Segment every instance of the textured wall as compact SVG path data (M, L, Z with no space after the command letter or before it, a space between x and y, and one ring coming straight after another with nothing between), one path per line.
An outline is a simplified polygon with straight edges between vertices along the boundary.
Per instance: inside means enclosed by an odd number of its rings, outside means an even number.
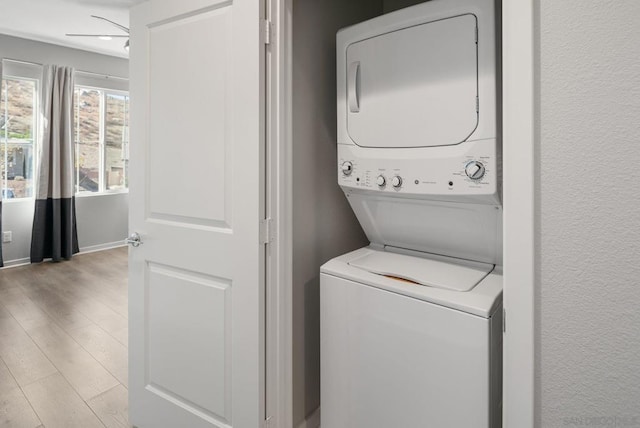
M122 243L128 235L128 217L129 193L108 194L76 197L77 225L80 251L89 251L105 245Z
M382 13L382 0L325 0L294 0L293 5L293 153L293 283L293 427L298 427L320 404L319 303L319 267L333 257L368 244L366 239L342 192L337 184L336 171L336 93L335 36L338 29Z
M540 144L539 149L539 280L539 340L538 426L544 428L572 426L640 426L640 167L640 0L538 0L539 14L538 55Z

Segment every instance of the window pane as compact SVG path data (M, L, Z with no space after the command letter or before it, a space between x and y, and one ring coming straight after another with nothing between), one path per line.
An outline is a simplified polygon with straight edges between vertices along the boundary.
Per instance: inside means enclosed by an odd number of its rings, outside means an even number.
M5 124L7 117L6 92L7 88L6 81L2 78L2 83L0 97L0 169L0 186L1 192L0 196L3 200L8 197L6 186L6 154L5 156L6 148L6 137L7 137Z
M2 132L1 168L2 172L2 195L4 199L29 197L33 196L34 151L33 140L35 132L36 82L32 80L7 78L3 80L2 93L0 128Z
M33 146L31 142L25 142L23 143L9 143L6 147L6 156L7 188L5 192L6 197L22 198L33 196Z
M107 94L106 99L105 137L106 153L106 189L121 189L127 187L127 165L128 125L129 127L128 118L129 114L128 109L129 101L127 95Z
M80 192L86 191L95 192L99 191L100 169L100 125L101 103L100 91L84 88L77 88L75 92L76 157L77 169L77 191Z
M90 144L78 144L77 155L76 161L78 165L77 172L77 192L99 192L99 174L99 163L95 160L100 158L100 151L98 145Z

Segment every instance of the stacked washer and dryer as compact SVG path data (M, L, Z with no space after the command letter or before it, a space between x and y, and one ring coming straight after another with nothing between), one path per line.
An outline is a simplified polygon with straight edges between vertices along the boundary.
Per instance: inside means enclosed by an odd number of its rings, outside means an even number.
M499 82L499 10L494 0L432 0L343 29L337 35L338 182L372 244L327 262L321 269L321 423L324 428L496 428L501 426L502 380L502 265L501 152L497 110Z

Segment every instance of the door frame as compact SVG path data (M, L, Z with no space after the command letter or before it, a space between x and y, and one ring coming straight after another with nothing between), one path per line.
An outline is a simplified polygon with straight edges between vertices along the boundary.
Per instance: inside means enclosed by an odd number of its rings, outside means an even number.
M536 62L536 8L534 0L516 2L502 1L502 38L510 42L502 45L503 113L503 140L508 142L503 149L503 196L504 294L505 320L503 384L503 427L531 428L535 427L536 319L536 221L537 124L535 72ZM267 209L275 230L273 241L267 255L267 414L272 417L272 427L292 428L292 418L292 224L291 90L292 84L292 0L268 0L267 18L271 23L271 42L268 48L267 65L267 159Z
M536 73L537 60L536 41L537 8L534 0L512 1L502 1L502 39L509 42L502 45L503 118L503 188L504 301L505 317L503 383L503 427L508 428L534 428L536 420L535 410L536 340L536 236L539 218L536 217L538 184L536 180L537 166L537 141L538 131L536 102L537 98Z
M291 53L292 39L292 0L267 0L265 31L269 39L266 45L266 167L266 206L268 245L266 252L266 354L266 428L293 428L293 350L292 335L293 331L292 274L293 265L292 258L292 167L292 117L291 113L292 63Z

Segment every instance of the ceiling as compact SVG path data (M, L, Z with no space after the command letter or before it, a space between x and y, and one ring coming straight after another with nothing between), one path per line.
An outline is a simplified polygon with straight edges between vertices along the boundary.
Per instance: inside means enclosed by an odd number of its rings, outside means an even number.
M128 53L124 48L125 38L115 38L111 40L102 40L98 38L86 37L67 37L64 33L121 34L126 33L107 22L89 17L96 14L129 28L129 8L134 5L140 3L145 0L0 0L0 33L70 47L76 48L124 58L128 58Z

